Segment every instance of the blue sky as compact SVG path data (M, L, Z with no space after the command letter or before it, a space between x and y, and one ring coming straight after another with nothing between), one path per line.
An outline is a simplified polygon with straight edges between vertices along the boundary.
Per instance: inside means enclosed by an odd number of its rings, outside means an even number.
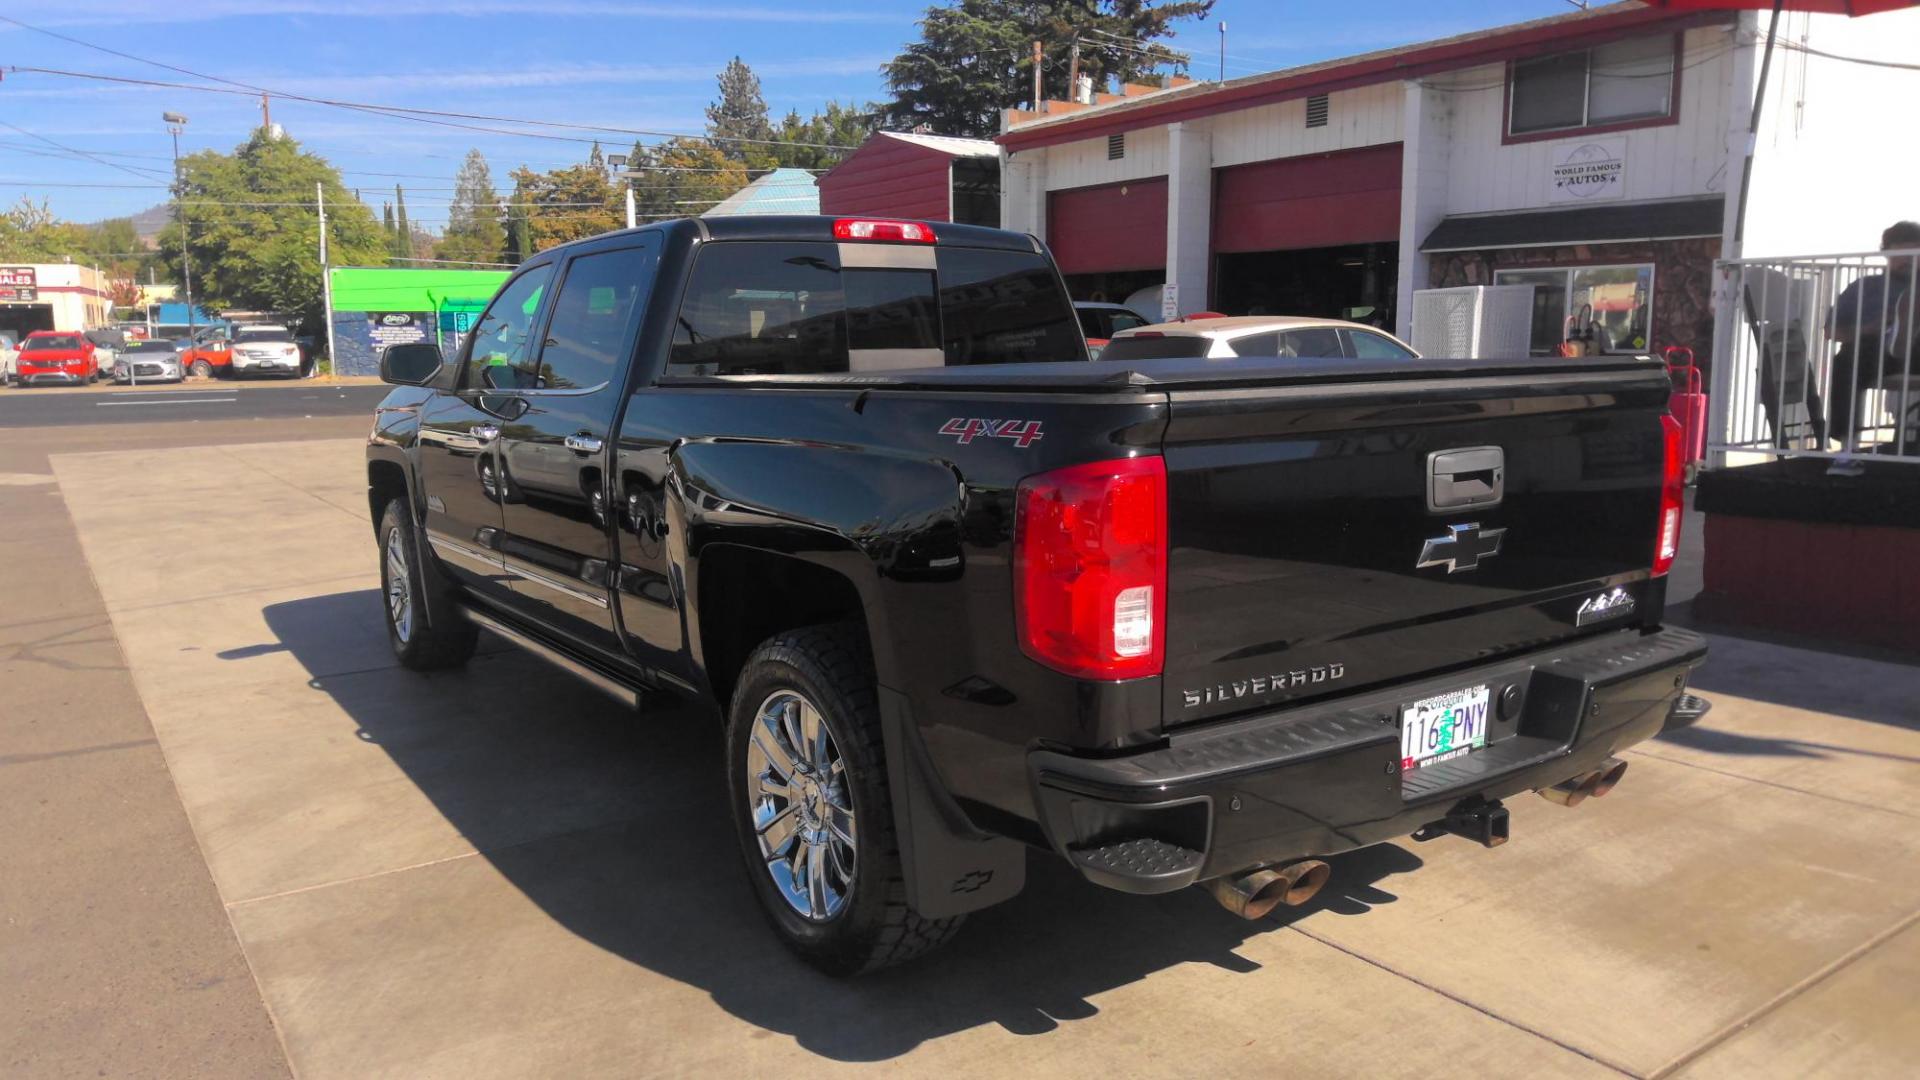
M737 53L759 74L771 110L810 112L828 99L865 102L882 96L878 67L911 38L926 3L907 0L670 0L7 0L0 13L104 47L255 85L344 100L675 132L699 131L719 67ZM258 100L191 90L119 86L4 70L14 64L187 83L186 77L0 23L0 203L45 196L60 216L82 221L138 211L163 199L169 141L159 114L175 110L191 117L181 150L233 147L259 120ZM1232 77L1568 11L1566 0L1368 0L1358 3L1219 0L1212 20L1188 25L1175 44L1194 53L1196 76L1217 74L1220 20L1227 22L1227 75ZM583 159L586 143L478 133L275 99L272 117L309 148L330 159L375 206L396 181L406 185L414 220L437 228L455 169L470 146L485 152L499 182L517 164L554 167ZM121 167L65 156L15 128L103 157ZM631 140L608 135L608 145L623 151Z

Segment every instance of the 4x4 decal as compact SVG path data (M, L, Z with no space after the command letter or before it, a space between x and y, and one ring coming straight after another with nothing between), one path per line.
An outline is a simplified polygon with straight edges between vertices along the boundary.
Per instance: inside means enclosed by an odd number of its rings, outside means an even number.
M960 444L965 445L982 436L1011 439L1021 448L1026 448L1043 437L1041 421L1035 420L988 420L973 418L951 418L939 430L940 434L955 437Z

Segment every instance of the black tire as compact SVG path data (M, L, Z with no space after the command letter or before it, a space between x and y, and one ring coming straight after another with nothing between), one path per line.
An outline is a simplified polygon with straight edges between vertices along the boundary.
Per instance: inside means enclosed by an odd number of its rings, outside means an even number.
M381 569L381 602L390 644L401 665L416 671L442 670L463 665L476 651L478 628L456 612L454 598L436 573L420 566L414 523L404 499L389 500L382 514L379 535L379 558ZM395 589L396 571L404 578L406 616L403 621L397 609ZM432 605L439 618L429 625L422 600L429 595L427 589L433 589Z
M731 812L750 884L766 916L785 945L815 967L835 977L869 972L901 963L946 943L957 931L965 916L934 920L921 917L909 907L894 825L870 653L864 632L856 625L838 624L789 631L763 642L748 659L739 677L728 714L727 758ZM843 907L830 917L814 920L798 912L778 886L760 849L752 809L758 794L748 792L748 748L760 706L781 692L794 692L813 704L837 748L856 822L855 867Z
M189 370L194 377L203 378L211 377L212 371L212 366L207 360L195 360L191 365Z

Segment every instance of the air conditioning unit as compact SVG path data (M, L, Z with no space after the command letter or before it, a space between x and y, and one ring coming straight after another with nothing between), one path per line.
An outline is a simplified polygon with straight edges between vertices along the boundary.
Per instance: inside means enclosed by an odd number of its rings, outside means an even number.
M1534 285L1505 285L1501 286L1473 286L1420 290L1414 293L1411 326L1412 346L1424 357L1454 359L1525 359L1530 353Z

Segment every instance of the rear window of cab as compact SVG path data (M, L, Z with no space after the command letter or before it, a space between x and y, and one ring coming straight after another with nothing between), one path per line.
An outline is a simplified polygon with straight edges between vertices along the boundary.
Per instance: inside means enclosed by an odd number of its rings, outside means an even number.
M1075 314L1049 262L1039 253L958 247L933 248L932 266L924 265L927 248L901 247L897 265L841 266L839 244L741 241L705 244L696 260L678 315L667 376L821 374L967 365L1084 360L1084 343Z

